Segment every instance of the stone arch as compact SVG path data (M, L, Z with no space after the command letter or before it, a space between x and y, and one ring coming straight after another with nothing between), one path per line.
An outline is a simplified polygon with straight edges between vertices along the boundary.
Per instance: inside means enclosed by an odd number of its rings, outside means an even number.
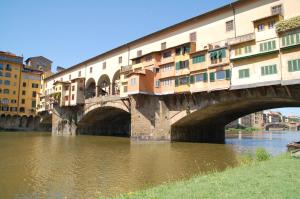
M94 79L93 78L89 78L86 83L85 86L86 84L85 89L85 99L87 99L92 98L96 96L96 83Z
M289 126L287 124L281 123L269 123L265 125L265 130L268 131L271 129L269 128L276 128L289 129Z
M171 140L186 141L222 142L224 142L225 138L224 127L231 122L239 118L249 114L268 109L288 107L300 107L300 100L294 99L289 96L259 96L257 93L255 97L244 96L240 93L233 95L231 93L220 92L222 93L210 95L211 94L206 94L199 99L199 104L193 103L192 99L188 104L186 99L182 104L181 107L184 105L185 109L180 111L176 111L174 115L170 115L171 133ZM226 96L227 95L231 95L233 96Z
M26 128L27 127L27 123L28 117L25 115L24 115L21 117L20 126L18 127L22 128Z
M130 129L131 119L130 114L128 108L120 103L110 102L112 103L106 103L105 105L97 104L91 106L84 111L83 115L78 122L77 130L77 134L103 135L118 136L130 136Z
M15 128L19 127L21 121L20 120L20 116L16 115L15 114L12 118L12 126Z
M109 76L105 74L102 74L97 83L98 92L97 95L100 96L110 95L111 93L111 82Z
M119 70L117 71L116 71L113 77L112 82L112 95L119 95L120 93L120 86L121 88L120 83L120 70Z

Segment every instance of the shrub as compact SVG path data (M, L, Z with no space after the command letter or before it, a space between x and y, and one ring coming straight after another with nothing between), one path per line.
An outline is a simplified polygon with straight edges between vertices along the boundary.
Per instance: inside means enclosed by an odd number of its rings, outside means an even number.
M262 161L269 160L270 158L270 154L263 148L257 148L256 151L256 160L258 161Z
M298 16L287 20L281 21L276 24L276 30L279 34L280 33L287 31L296 29L300 27L300 16Z

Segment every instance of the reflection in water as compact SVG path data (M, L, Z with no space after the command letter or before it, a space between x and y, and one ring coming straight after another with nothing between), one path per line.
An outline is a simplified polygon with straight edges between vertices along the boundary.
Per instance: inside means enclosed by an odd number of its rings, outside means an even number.
M109 196L136 190L170 181L176 180L211 171L222 170L229 166L235 166L237 154L244 151L251 150L258 146L264 146L270 149L270 144L274 149L280 141L280 146L287 141L285 136L290 134L266 134L262 133L252 134L229 134L226 145L191 143L169 143L165 142L143 143L132 142L127 138L102 137L94 136L62 137L51 136L50 134L2 133L0 137L0 198L21 198L40 196L36 198L97 198L101 195Z

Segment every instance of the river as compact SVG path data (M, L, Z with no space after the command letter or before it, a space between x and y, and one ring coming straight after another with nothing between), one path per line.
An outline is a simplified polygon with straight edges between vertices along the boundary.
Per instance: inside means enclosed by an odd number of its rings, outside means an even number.
M226 144L176 143L158 142L146 143L130 142L130 138L92 136L60 137L52 136L48 133L30 133L2 132L0 136L0 198L6 199L15 198L21 199L30 198L70 198L74 199L81 198L99 198L100 195L111 196L122 193L134 191L145 188L176 180L185 179L198 174L202 174L212 171L221 171L228 167L233 167L237 165L238 157L244 153L254 153L257 147L265 147L271 154L276 155L286 151L286 144L291 141L300 140L300 132L248 133L227 133Z

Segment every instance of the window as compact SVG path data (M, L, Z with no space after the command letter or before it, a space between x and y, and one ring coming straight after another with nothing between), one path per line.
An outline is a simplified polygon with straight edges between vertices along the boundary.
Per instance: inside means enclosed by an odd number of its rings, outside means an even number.
M0 85L3 84L3 80L0 79Z
M132 86L135 86L136 84L136 78L132 78L130 82Z
M265 52L270 51L276 49L276 42L274 39L273 41L265 42L260 44L260 52Z
M168 52L164 52L162 55L164 59L165 58L171 57L172 52L170 51L166 51Z
M205 62L205 55L195 55L197 56L193 56L192 61L193 64L204 62Z
M155 87L158 88L160 87L160 82L161 81L157 80L155 82Z
M0 64L0 70L3 70L3 64Z
M271 13L272 15L281 14L281 16L283 12L281 11L283 11L282 6L283 5L275 5L277 6L273 6L271 9Z
M145 61L148 62L152 61L152 55L149 55L145 57Z
M93 68L91 66L89 69L90 74L91 73L93 72Z
M226 31L228 32L233 30L234 28L234 21L232 20L227 22L226 23Z
M69 97L67 96L65 96L65 101L68 101Z
M71 80L71 73L69 76L69 80Z
M15 73L14 77L17 78L18 77Z
M275 26L275 21L271 21L268 23L269 29L273 29Z
M25 112L25 108L24 107L20 107L20 112L23 113Z
M195 77L195 82L207 82L207 73L204 73L200 74L196 74Z
M288 71L291 72L300 71L300 59L294 59L296 60L292 60L288 61Z
M168 86L172 85L172 79L166 79L161 81L163 87L164 86Z
M300 32L296 33L287 35L282 38L282 46L285 47L289 46L296 45L300 44Z
M250 77L249 69L243 69L239 70L239 78L241 79Z
M72 86L72 91L75 91L75 86Z
M5 94L9 94L10 93L9 89L4 89L3 92Z
M167 64L161 66L163 72L167 71L172 70L173 66L173 64L171 63Z
M222 58L225 58L226 56L226 49L221 49L219 50L210 52L210 54L211 64L215 64L219 62L222 62Z
M72 100L74 100L75 99L75 95L73 93L72 95Z
M36 83L32 83L32 88L38 88L39 86L40 85Z
M106 62L103 62L102 67L103 70L107 69L106 68Z
M13 95L16 95L16 91L13 91Z
M141 59L139 58L138 57L135 61L135 64L137 64L141 63Z
M137 57L143 56L142 55L142 50L138 50L137 53Z
M197 37L196 32L192 32L191 34L190 32L190 42L196 42L197 41Z
M7 64L6 66L6 70L9 71L13 70L12 69L12 66L11 68L10 64Z
M182 61L176 62L176 70L185 69L183 68L188 68L189 66L189 60L184 60L186 61Z
M257 26L258 32L264 31L265 27L265 25L264 24L260 24Z
M125 85L123 87L123 92L126 93L127 93L128 89L128 87L129 86Z
M9 107L7 106L3 106L2 109L2 111L9 111Z
M33 91L32 93L32 97L36 97L36 91Z
M32 102L32 106L30 107L35 108L36 108L36 101L34 99Z
M3 76L3 72L1 70L0 72L0 77L2 77Z
M10 85L10 81L8 80L4 80L4 85Z
M242 49L241 48L237 48L236 50L235 48L235 55L237 56L242 54Z
M23 82L23 87L26 87L26 82Z
M176 55L180 55L181 53L181 48L176 48L175 51Z
M122 62L122 57L121 55L118 59L119 64L123 63Z
M225 71L217 71L216 74L216 79L219 80L224 80L226 77Z
M0 95L2 93L2 89L0 87Z
M179 78L179 85L188 85L189 83L189 77L187 76L185 77L183 77Z
M78 72L78 77L81 77L81 71Z
M276 64L272 65L266 66L261 67L261 75L263 76L268 75L277 74L277 68Z
M25 104L25 99L22 99L21 102L21 104Z
M164 43L161 43L161 50L167 49L166 48L166 42L162 42Z
M9 77L11 77L11 73L7 72L5 73L5 77L11 78Z
M245 47L244 48L245 54L251 53L252 51L252 47L251 46L247 46Z
M23 90L22 93L22 95L26 95L26 91Z
M17 111L17 107L10 107L10 111L12 112L16 112Z
M213 82L216 80L229 80L231 76L231 72L228 68L227 70L223 70L215 72L211 72L210 75L210 81Z

